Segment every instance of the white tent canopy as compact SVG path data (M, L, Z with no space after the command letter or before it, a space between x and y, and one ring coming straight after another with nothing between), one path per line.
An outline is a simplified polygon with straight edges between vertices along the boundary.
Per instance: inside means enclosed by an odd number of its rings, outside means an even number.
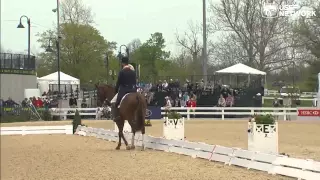
M38 88L40 89L41 93L50 91L49 90L49 86L52 85L52 90L58 90L58 72L57 72L50 74L37 79L38 83ZM62 72L60 72L60 84L63 85L71 85L72 87L72 89L80 88L80 80L64 73ZM62 93L65 89L66 88L61 88ZM67 88L67 92L68 92L70 88Z
M241 63L237 63L239 64L236 64L227 68L217 71L215 72L217 73L234 74L244 74L261 75L266 75L266 73L262 71L258 70L248 66Z
M78 85L80 84L80 80L69 75L62 72L60 72L60 84L74 84ZM58 72L56 72L42 77L40 78L38 78L39 83L41 81L45 81L49 83L47 84L58 84Z

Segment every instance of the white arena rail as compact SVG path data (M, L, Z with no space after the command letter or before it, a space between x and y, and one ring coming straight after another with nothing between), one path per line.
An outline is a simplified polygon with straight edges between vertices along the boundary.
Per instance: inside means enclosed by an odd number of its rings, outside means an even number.
M267 172L270 174L277 175L275 174L306 180L320 180L320 163L309 159L305 160L305 159L290 158L286 156L281 155L269 154L245 150L238 148L232 148L216 145L211 145L203 143L178 140L169 140L145 135L144 139L146 148L158 150L190 156L194 158L199 158L223 163L227 165L233 165L243 167L247 169L253 169ZM84 136L93 136L105 140L117 142L118 140L118 133L114 131L97 128L78 126L76 134ZM141 133L136 136L136 146L141 146ZM124 133L129 143L131 139L131 133Z
M99 108L51 108L50 111L52 116L58 116L62 117L62 119L66 120L68 115L69 116L75 115L76 110L78 110L80 115L83 116L95 116L95 119L99 119L101 113L99 113ZM93 112L87 112L89 111L95 111Z
M237 115L252 116L256 114L258 115L265 114L270 114L276 116L283 116L283 120L287 120L289 116L297 116L298 112L298 108L285 108L263 107L224 107L226 108L218 107L196 107L192 108L182 107L173 107L169 109L171 110L178 111L181 115L185 115L189 121L191 115L221 115L221 119L224 120L226 115ZM98 108L52 108L50 113L54 116L61 116L65 120L67 115L74 115L76 110L78 110L81 116L95 116L95 119L99 119L101 115ZM161 114L165 116L165 108L163 107L160 109L162 110ZM209 112L196 112L199 110L209 110ZM87 111L95 111L93 112L85 112ZM71 112L72 113L68 113L68 111ZM314 108L309 108L312 109Z
M18 135L37 134L73 134L73 126L71 125L65 125L61 126L29 126L11 127L1 127L0 135Z
M173 107L169 110L177 111L182 115L186 115L188 120L190 119L190 115L221 115L221 119L224 120L226 115L243 115L248 116L259 115L270 114L276 116L283 116L283 120L287 120L287 116L296 116L297 114L297 108L284 108L264 107L213 107L197 107L193 108L181 107ZM197 110L212 110L209 112L197 112ZM165 111L164 113L165 108L161 108L162 110L162 115L165 115ZM236 112L238 111L242 111L243 112Z
M300 95L300 97L315 97L317 96L317 92L301 92ZM275 90L266 90L265 93L265 95L274 96L280 96L280 95L279 91Z

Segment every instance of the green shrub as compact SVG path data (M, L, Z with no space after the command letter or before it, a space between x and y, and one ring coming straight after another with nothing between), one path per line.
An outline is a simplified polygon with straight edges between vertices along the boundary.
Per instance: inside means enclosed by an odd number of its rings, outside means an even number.
M265 115L259 115L255 116L255 120L256 124L275 124L275 120L273 116L269 114Z
M152 126L150 119L146 120L145 121L145 126Z
M41 116L42 120L47 121L52 121L53 119L50 111L49 110L46 110L39 112L40 116Z
M73 128L73 133L75 133L78 126L81 125L82 125L81 117L78 110L76 110L74 118L72 122Z
M8 123L19 122L23 122L30 121L31 120L31 116L29 112L27 111L21 111L19 114L11 113L2 114L0 118L1 121L0 122L3 123Z
M168 115L168 119L172 119L176 120L177 119L181 119L182 118L181 114L175 111L170 111Z

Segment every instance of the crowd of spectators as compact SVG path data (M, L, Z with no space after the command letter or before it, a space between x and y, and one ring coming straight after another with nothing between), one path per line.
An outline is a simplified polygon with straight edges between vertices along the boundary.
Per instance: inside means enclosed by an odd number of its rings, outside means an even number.
M222 107L230 107L234 106L235 102L234 98L238 93L238 91L232 89L228 86L220 84L215 84L215 85L210 82L205 86L203 79L202 81L195 83L191 83L188 79L182 84L177 80L170 79L169 81L165 80L160 80L156 85L148 84L138 84L139 91L144 92L149 92L147 94L152 95L152 92L167 92L168 96L165 99L165 107L196 107L197 103L197 95L205 91L213 93L213 91L220 93L220 97L218 102L211 103L217 106Z

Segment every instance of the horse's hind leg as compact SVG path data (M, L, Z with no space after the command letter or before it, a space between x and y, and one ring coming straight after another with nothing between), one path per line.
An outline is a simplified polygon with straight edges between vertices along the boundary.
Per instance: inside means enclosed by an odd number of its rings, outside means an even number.
M131 145L131 149L135 149L134 140L135 142L135 132L133 130L132 134Z
M145 132L145 126L143 126L141 130L142 138L142 143L141 148L142 146L142 151L145 150L144 138Z

